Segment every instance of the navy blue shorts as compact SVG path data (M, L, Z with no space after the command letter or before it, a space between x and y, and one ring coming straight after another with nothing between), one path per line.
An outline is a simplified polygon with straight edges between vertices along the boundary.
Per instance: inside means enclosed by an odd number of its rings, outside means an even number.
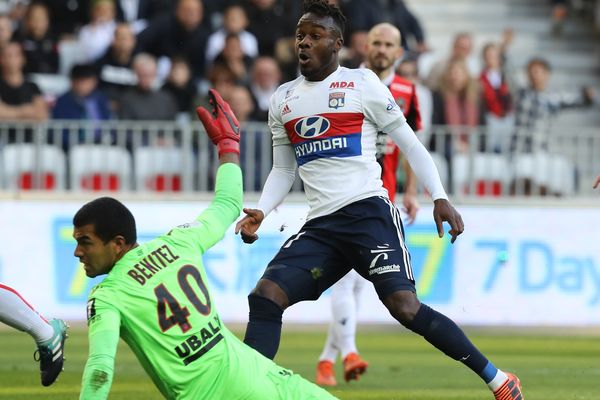
M298 233L289 238L266 268L263 277L276 283L284 290L288 297L290 305L305 300L315 300L328 288L340 279L352 268L365 278L372 282L381 300L397 290L407 290L415 292L415 283L410 261L410 257L404 242L404 233L399 211L387 197L371 197L350 204L331 214L308 220Z

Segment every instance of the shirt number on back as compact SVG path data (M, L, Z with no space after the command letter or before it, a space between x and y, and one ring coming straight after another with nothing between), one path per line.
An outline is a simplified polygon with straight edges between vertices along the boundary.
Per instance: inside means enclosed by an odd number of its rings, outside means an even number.
M187 332L192 327L188 319L190 313L187 307L182 307L175 297L171 293L162 283L153 289L157 299L157 310L158 322L163 333L178 324L183 333ZM178 282L181 289L189 301L197 311L204 315L209 315L211 311L211 303L208 290L202 279L201 275L197 268L191 265L184 265L177 273ZM190 283L190 277L193 284L194 282L201 295L202 299L198 296L197 291ZM170 315L166 316L169 311Z

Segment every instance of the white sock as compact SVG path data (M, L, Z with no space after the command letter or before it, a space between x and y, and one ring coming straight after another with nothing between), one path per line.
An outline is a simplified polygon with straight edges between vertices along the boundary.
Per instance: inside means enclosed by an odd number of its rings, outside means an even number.
M334 337L335 334L334 329L334 320L329 325L327 338L322 352L319 358L319 361L329 361L335 363L339 351L335 344L336 341Z
M356 313L357 307L355 295L353 290L354 286L351 280L346 276L343 281L338 282L332 291L332 323L334 342L334 346L340 350L341 354L342 360L350 353L358 353L355 341L356 335ZM359 275L358 279L362 279Z
M494 392L500 388L506 381L508 377L504 372L499 369L498 369L496 374L494 378L487 384L490 389Z
M29 333L38 344L53 337L54 330L50 324L30 305L20 295L16 290L3 284L0 284L0 321L14 328Z

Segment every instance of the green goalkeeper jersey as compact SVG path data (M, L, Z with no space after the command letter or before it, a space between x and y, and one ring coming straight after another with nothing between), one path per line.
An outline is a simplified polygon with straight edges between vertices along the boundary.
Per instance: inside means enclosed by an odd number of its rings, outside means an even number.
M332 399L329 393L274 363L244 344L223 325L219 318L214 300L211 296L202 260L202 254L221 239L230 225L239 215L242 199L242 184L240 168L228 162L218 169L216 194L212 203L194 222L177 227L166 234L132 249L117 262L105 279L91 291L88 302L88 316L90 351L83 378L81 399L106 399L112 382L114 362L119 336L128 344L163 395L170 399L258 399Z

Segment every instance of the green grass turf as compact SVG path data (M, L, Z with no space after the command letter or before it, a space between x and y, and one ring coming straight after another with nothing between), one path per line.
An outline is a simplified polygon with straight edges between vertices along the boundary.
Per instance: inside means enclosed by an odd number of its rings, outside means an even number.
M418 336L402 330L360 328L358 344L363 355L370 363L368 372L360 381L347 384L343 381L330 391L341 399L397 400L471 400L492 399L491 395L481 381L465 367L445 357ZM523 333L468 330L469 336L496 365L517 373L524 384L524 395L527 400L575 400L600 399L600 337L592 335L570 334L558 335L527 332ZM66 370L52 387L45 388L40 385L38 367L31 357L35 346L29 336L10 329L0 329L0 399L45 399L52 400L77 398L81 376L87 353L87 340L85 328L72 328L66 351L67 357ZM284 330L282 344L276 360L280 365L290 368L310 379L314 379L314 369L325 335L325 328L301 329L287 326ZM121 342L117 358L116 371L110 398L116 400L148 400L161 398L129 349ZM341 380L341 366L338 362L338 380Z

